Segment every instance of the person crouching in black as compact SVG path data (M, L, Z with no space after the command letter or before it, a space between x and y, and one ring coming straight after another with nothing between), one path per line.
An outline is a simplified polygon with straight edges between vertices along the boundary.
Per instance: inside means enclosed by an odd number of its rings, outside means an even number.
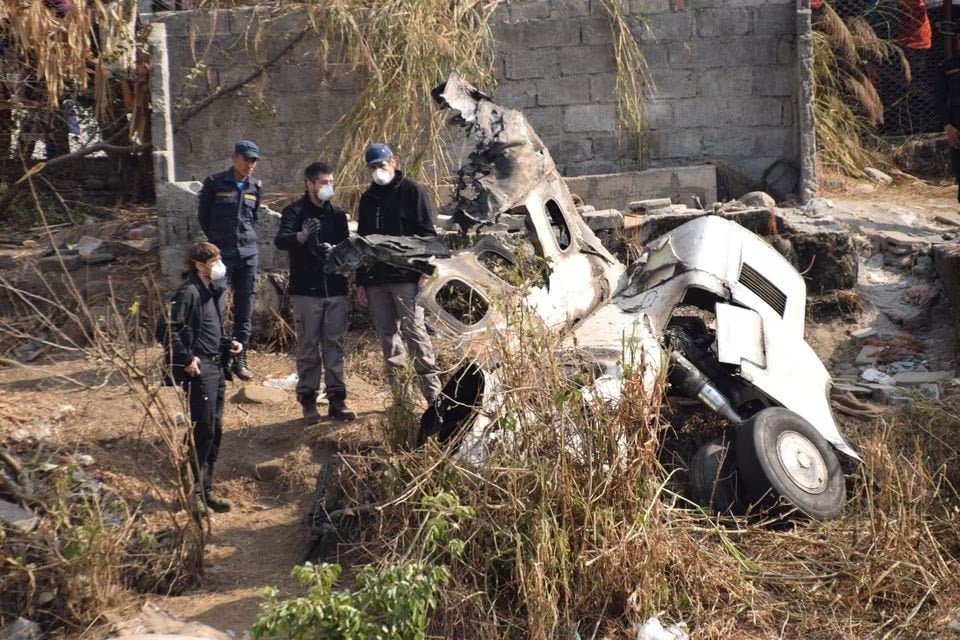
M174 371L182 370L182 376L178 376L188 394L190 418L193 425L193 441L190 453L190 464L195 483L191 506L201 514L230 511L232 505L229 500L212 492L213 473L221 441L225 390L224 356L239 354L243 348L241 344L224 336L222 319L225 301L223 281L227 272L217 246L207 241L190 245L187 254L188 276L171 300L167 336Z

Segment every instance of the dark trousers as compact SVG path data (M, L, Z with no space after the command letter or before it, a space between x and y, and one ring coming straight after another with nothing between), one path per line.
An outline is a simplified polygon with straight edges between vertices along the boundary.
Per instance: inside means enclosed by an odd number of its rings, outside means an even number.
M191 421L193 425L193 449L190 453L190 463L196 484L208 492L211 488L215 462L218 456L222 435L222 422L225 392L225 379L223 370L219 362L207 357L200 357L200 372L195 376L187 378L186 390L188 394Z
M949 150L949 156L953 173L958 185L958 195L957 198L960 203L960 149L951 148Z
M253 301L258 269L258 254L245 257L223 257L222 259L227 269L227 278L232 289L233 301L233 338L242 344L245 348L249 346L252 330L252 321Z

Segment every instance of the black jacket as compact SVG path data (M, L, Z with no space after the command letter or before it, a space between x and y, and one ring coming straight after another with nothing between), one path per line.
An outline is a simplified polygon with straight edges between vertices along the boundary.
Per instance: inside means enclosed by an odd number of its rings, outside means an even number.
M397 170L393 181L386 185L372 183L362 195L358 207L358 236L377 234L400 236L436 236L432 210L426 190L417 182L403 177L402 171ZM381 263L377 263L368 269L359 269L357 273L357 284L361 285L400 282L417 282L420 276L418 272Z
M326 274L323 269L326 259L326 253L317 247L323 242L333 246L348 238L347 216L343 209L326 201L322 207L316 207L306 194L301 199L282 210L278 233L274 241L275 247L289 252L290 267L289 294L323 297L342 296L347 295L347 278L337 274ZM307 217L320 220L320 228L303 246L298 243L296 237Z
M213 174L205 179L199 195L198 218L200 226L209 241L217 246L226 260L237 257L246 258L257 254L257 238L255 227L259 212L261 184L259 180L247 179L245 187L241 191L233 176L233 168L225 171Z
M177 383L184 379L183 368L196 356L202 355L195 352L196 344L203 320L203 307L212 296L218 313L217 323L221 328L225 302L224 288L213 283L208 288L196 274L192 273L176 292L172 298L168 319L166 313L158 322L155 337L169 355L173 368L172 374Z
M942 129L948 123L960 128L960 55L955 55L941 63L934 83L935 95L935 104Z

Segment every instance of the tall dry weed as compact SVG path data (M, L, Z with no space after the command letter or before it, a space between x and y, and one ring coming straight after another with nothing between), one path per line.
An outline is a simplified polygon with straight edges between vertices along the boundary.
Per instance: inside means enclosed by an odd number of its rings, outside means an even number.
M128 589L164 593L177 592L196 582L203 569L204 523L188 516L178 506L187 504L189 481L186 475L183 416L188 413L183 393L172 403L164 397L159 386L159 359L150 330L156 316L147 313L151 294L156 298L156 286L149 279L142 283L143 298L121 303L111 290L107 307L93 310L67 268L60 271L34 271L31 277L43 287L25 286L11 275L0 275L0 295L8 303L0 314L0 342L19 345L37 337L48 354L87 361L96 373L92 376L73 376L49 367L42 369L8 355L0 355L0 366L34 369L78 391L110 384L121 384L145 413L140 442L154 454L147 458L163 471L143 473L163 509L146 516L137 502L120 498L122 488L79 474L76 468L55 463L51 473L49 461L61 453L44 444L22 452L25 481L20 485L33 488L11 495L5 485L0 492L42 516L40 528L35 533L0 534L0 624L11 611L22 611L48 628L83 628L98 620L105 611L123 601ZM48 239L53 247L58 246L47 225ZM45 220L33 191L39 217Z

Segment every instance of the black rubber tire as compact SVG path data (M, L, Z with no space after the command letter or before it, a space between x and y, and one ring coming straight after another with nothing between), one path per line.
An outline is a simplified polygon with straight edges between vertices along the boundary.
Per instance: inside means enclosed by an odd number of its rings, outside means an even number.
M739 426L736 441L737 463L739 468L743 497L752 508L779 514L796 509L812 519L824 521L839 517L846 502L845 480L838 458L832 447L809 422L793 412L780 407L762 409Z
M742 511L742 505L737 494L738 479L735 452L726 438L716 438L703 445L692 458L689 467L689 487L691 499L697 504L712 509L722 515L739 515Z

